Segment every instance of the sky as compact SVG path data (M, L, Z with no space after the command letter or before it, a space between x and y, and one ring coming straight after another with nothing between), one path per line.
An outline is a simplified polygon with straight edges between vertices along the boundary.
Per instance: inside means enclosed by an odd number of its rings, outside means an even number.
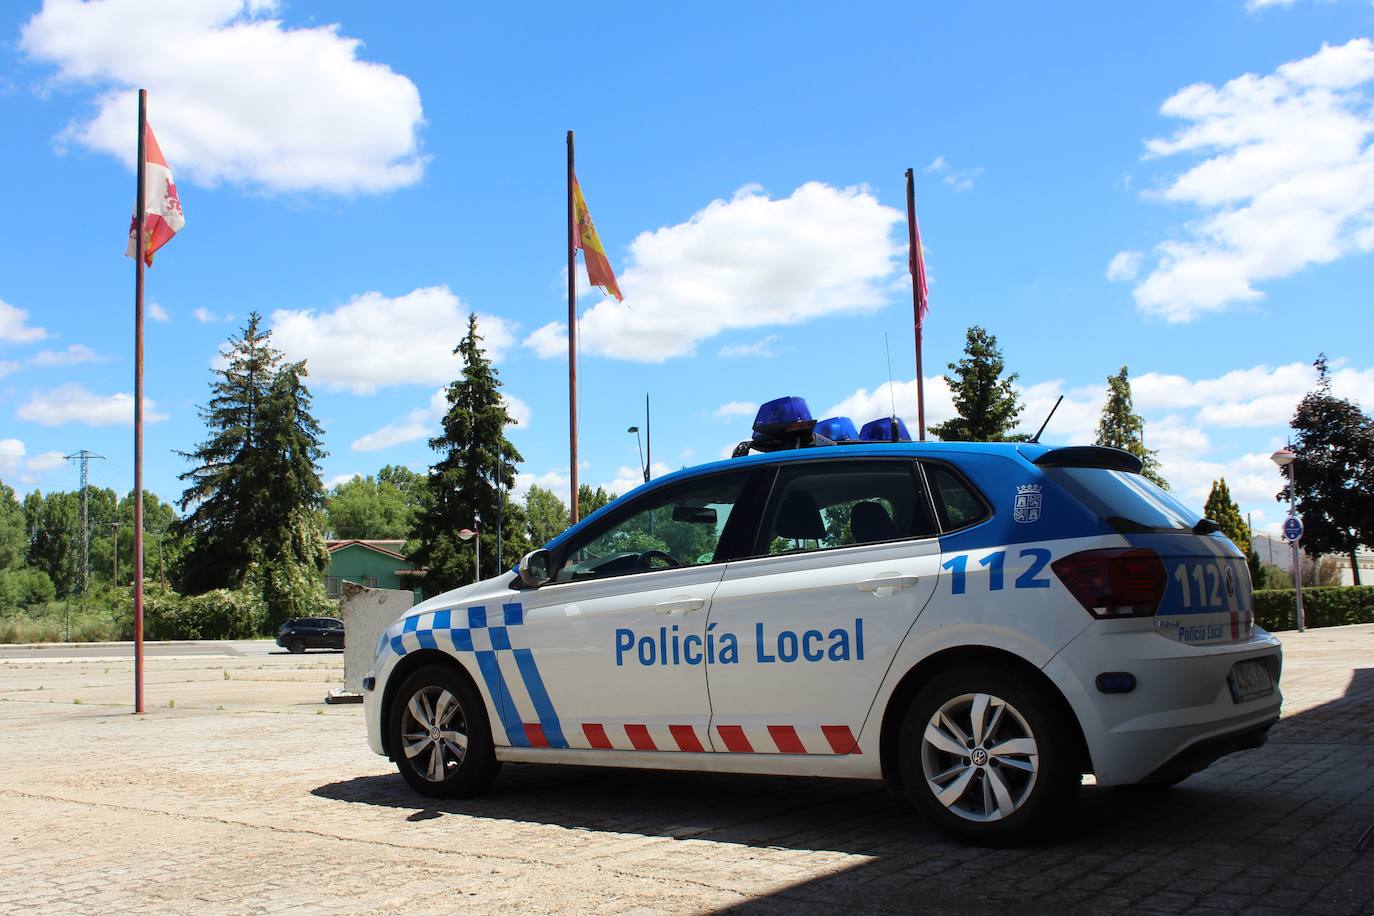
M1141 4L907 3L483 4L249 0L22 0L0 12L0 160L10 217L0 229L0 478L21 492L77 488L72 452L92 451L91 483L129 492L133 476L133 261L123 256L134 193L137 87L149 89L149 119L176 180L187 223L147 271L145 486L167 500L179 498L219 351L255 309L289 359L307 361L329 485L396 463L424 469L469 313L474 313L510 404L522 491L534 482L566 495L568 480L565 132L575 130L578 179L626 299L616 303L579 277L580 480L623 494L642 478L635 434L651 397L653 473L718 459L748 434L756 405L784 394L804 396L817 417L848 413L858 424L896 410L915 428L915 364L910 279L906 271L905 170L913 167L931 292L924 347L928 423L953 413L942 375L975 324L996 335L1026 405L1020 429L1033 433L1062 393L1044 442L1092 442L1109 375L1129 366L1136 406L1173 490L1197 507L1220 476L1258 529L1277 529L1281 479L1269 459L1325 352L1336 392L1374 410L1374 105L1374 6L1366 0L1240 0Z

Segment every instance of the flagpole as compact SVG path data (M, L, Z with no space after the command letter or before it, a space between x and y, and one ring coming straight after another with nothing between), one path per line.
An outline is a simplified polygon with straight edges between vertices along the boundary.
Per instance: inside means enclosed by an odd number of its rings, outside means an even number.
M134 531L133 562L134 566L133 603L134 616L133 623L135 684L135 714L144 714L143 577L143 494L142 471L143 447L143 303L146 236L144 230L146 203L145 197L146 147L146 117L147 91L140 88L138 99L137 186L135 228L135 262L136 266L135 301L134 487L133 527Z
M569 383L570 503L570 524L579 521L578 447L576 357L577 353L576 293L576 234L574 198L574 132L570 129L567 133L567 203L568 307Z
M920 283L916 274L917 242L916 231L914 180L914 170L908 167L905 174L906 178L907 208L909 236L909 263L912 275L914 319L919 442L926 440L926 433L924 413L923 362L922 346L923 342L923 325Z

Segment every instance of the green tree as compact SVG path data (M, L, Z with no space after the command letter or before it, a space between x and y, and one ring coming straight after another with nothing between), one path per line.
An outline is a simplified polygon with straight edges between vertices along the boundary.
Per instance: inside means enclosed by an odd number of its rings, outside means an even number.
M417 566L427 568L425 591L431 595L474 580L474 545L459 539L458 532L482 520L479 526L484 565L482 573L489 575L495 570L495 523L502 490L509 490L515 483L515 465L522 457L505 436L505 429L512 421L501 398L499 376L482 349L475 315L470 315L468 332L453 351L462 359L462 375L446 388L447 412L443 418L441 434L430 440L430 447L442 456L431 468L410 555ZM503 525L507 532L518 531L514 525Z
M424 477L402 466L387 465L375 476L357 476L333 488L326 498L326 526L333 537L368 539L408 539L411 535L423 497Z
M1349 558L1355 584L1361 584L1356 556L1359 546L1374 546L1374 422L1352 402L1332 395L1327 361L1324 353L1315 362L1319 377L1317 389L1304 396L1293 416L1295 462L1282 469L1285 478L1295 469L1296 507L1304 522L1303 546L1311 554L1338 553ZM1286 489L1276 496L1281 500L1288 498Z
M530 543L543 546L568 527L569 521L569 510L555 493L533 484L526 494L525 507Z
M1225 480L1222 478L1214 482L1204 505L1204 516L1220 524L1221 531L1245 554L1253 585L1258 588L1263 580L1262 565L1258 553L1254 550L1249 527L1241 513L1237 504L1232 500Z
M267 612L263 624L269 628L285 617L317 614L325 605L322 574L329 562L322 531L324 492L319 476L322 430L311 414L305 363L283 363L281 354L270 345L270 331L260 330L260 316L254 311L238 338L231 338L208 405L200 411L210 434L194 453L183 453L195 466L180 478L191 481L180 502L189 513L180 527L191 541L182 563L181 586L187 592L196 594L223 587L244 587L260 595Z
M578 489L579 507L582 519L616 499L618 495L607 491L599 486L594 489L589 484L580 484Z
M23 506L26 527L29 533L29 543L26 566L43 571L55 585L57 597L64 598L81 594L81 517L79 492L54 492L47 495L35 491L25 496Z
M18 567L25 559L28 548L28 538L23 507L17 499L15 490L0 480L0 570Z
M210 433L194 452L180 454L194 465L179 478L189 483L179 502L186 515L180 528L192 542L183 562L181 578L184 590L193 594L240 583L251 560L250 547L258 538L271 508L267 503L266 459L261 427L261 408L270 395L283 355L270 345L270 332L260 328L261 316L253 311L239 337L231 337L221 353L225 366L217 370L208 404L199 411Z
M952 393L957 416L930 428L930 432L944 441L1015 441L1024 437L1011 435L1023 408L1014 389L1014 383L1019 376L1015 373L1003 378L1005 363L995 337L978 325L968 328L964 359L947 364L953 375L946 375L945 380Z
M1118 374L1107 378L1108 394L1099 423L1095 445L1123 449L1142 460L1144 476L1165 490L1170 487L1160 473L1156 452L1145 447L1143 439L1144 427L1142 418L1134 412L1127 366L1123 366Z

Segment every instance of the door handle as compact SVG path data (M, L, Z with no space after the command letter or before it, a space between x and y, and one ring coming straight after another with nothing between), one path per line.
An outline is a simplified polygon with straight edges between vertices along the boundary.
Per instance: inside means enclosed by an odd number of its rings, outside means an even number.
M670 615L683 614L698 610L705 606L707 600L703 598L692 598L682 597L656 604L655 609L657 613Z
M878 577L860 582L858 586L861 591L876 593L880 590L888 590L884 594L890 594L896 591L912 587L918 583L920 577L910 576L889 575Z

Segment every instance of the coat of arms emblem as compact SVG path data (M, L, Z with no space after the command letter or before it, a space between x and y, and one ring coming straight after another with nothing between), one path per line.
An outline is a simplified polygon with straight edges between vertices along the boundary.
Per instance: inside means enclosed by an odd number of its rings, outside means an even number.
M1040 517L1042 509L1042 489L1040 485L1029 484L1017 486L1013 515L1013 519L1019 523L1031 523L1037 521Z

